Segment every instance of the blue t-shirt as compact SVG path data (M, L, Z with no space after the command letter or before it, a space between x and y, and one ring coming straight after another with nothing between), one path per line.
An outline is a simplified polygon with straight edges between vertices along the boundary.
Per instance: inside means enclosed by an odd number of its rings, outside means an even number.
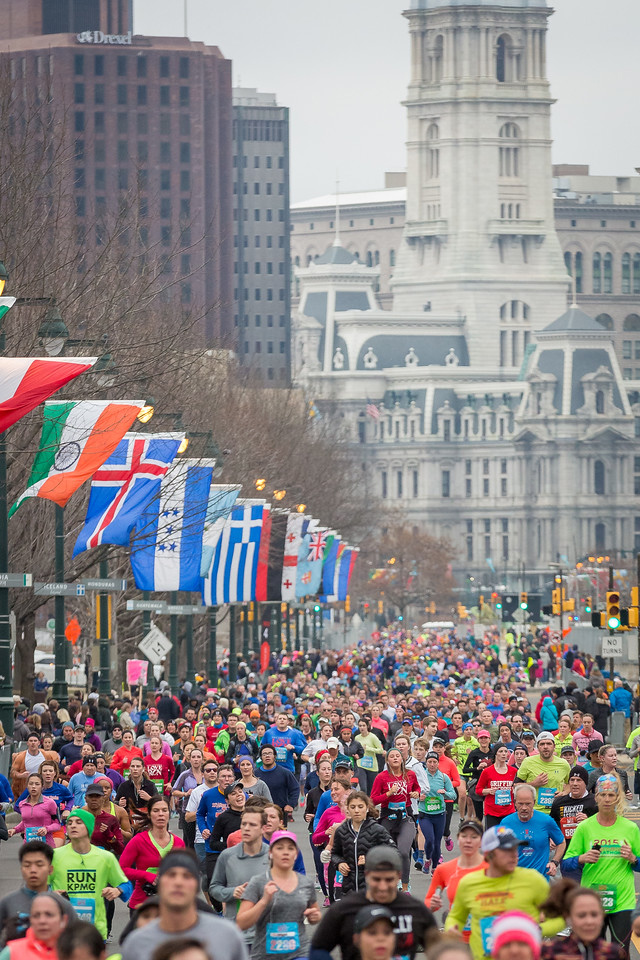
M212 831L217 817L221 813L228 809L228 804L224 796L216 786L207 790L203 793L199 803L196 818L198 828L201 834L206 829ZM210 851L209 837L206 841L206 849Z
M90 777L81 772L76 772L69 781L69 789L73 796L74 807L82 807L85 802L85 795L87 787L98 779L104 776L97 773Z
M73 795L67 786L54 781L51 787L43 789L42 795L53 799L57 804L59 811L66 809L70 810L73 805ZM28 791L26 787L16 802L16 808L22 801L28 797Z
M536 870L546 877L548 863L551 858L549 843L550 839L557 845L564 843L565 838L560 828L549 814L538 811L534 811L531 819L524 823L520 821L517 812L509 815L501 821L501 826L511 829L519 839L527 842L518 848L518 866Z
M307 745L307 741L300 731L289 729L281 731L275 726L267 730L260 746L268 745L272 745L276 753L276 762L281 765L294 772L294 757L295 753L301 754ZM293 744L294 750L287 749L289 744Z

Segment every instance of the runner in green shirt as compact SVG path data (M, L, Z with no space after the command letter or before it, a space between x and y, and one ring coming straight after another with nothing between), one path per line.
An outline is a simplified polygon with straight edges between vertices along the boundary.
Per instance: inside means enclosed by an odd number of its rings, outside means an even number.
M495 920L507 911L518 910L529 915L538 923L541 904L546 900L549 892L548 882L538 871L517 867L519 842L514 832L500 825L491 828L484 833L481 844L481 849L488 866L468 874L460 879L452 906L445 924L445 931L454 930L461 933L470 926L471 935L469 945L475 960L484 960L492 955L492 927ZM564 920L560 918L542 923L543 936L552 936L564 927Z
M570 765L560 757L554 755L556 741L552 733L548 731L542 731L538 736L536 743L539 754L525 758L518 771L517 781L531 783L537 790L535 809L544 812L549 813L556 792L568 784Z
M636 904L633 870L638 870L640 853L640 830L635 822L627 820L624 815L626 808L625 795L616 774L606 774L597 779L595 794L598 810L597 814L579 823L571 840L563 861L568 870L576 870L582 865L581 885L598 891L601 896L607 922L612 934L612 939L623 946L628 955L629 940L631 932L631 914Z
M68 844L55 849L53 856L53 871L50 881L51 888L60 893L66 893L79 919L93 923L106 941L107 927L105 900L114 900L120 896L127 902L132 891L132 884L127 879L113 854L90 843L90 838L95 826L95 819L89 811L82 809L73 809L67 821Z

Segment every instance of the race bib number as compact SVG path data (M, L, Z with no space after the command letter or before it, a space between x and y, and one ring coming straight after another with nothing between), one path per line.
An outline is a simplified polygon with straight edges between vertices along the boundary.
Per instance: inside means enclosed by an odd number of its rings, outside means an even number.
M601 898L604 911L607 913L615 912L617 901L617 887L615 886L599 885L594 888Z
M406 801L391 801L388 805L389 810L396 812L406 812Z
M439 797L433 797L431 796L426 798L425 803L425 809L427 814L438 814L444 812L444 801Z
M551 807L556 793L555 788L541 787L538 790L538 805L545 807Z
M491 956L493 949L493 937L492 928L494 923L497 918L494 916L480 918L480 930L484 955Z
M154 784L159 794L163 794L165 785L163 778L152 778L151 782Z
M504 806L511 805L511 789L498 789L494 796L494 800L495 804L499 806L504 805Z
M38 834L38 827L25 827L25 833L24 838L25 842L29 842L33 840L44 840L45 838L40 837Z
M276 761L287 761L288 752L286 747L280 746L276 748Z
M363 756L360 761L360 766L365 769L373 769L374 761L373 757L369 756Z
M298 924L292 922L290 923L267 923L266 938L266 950L268 954L283 954L298 950L300 946L300 939L299 935Z
M560 827L566 839L570 839L573 835L577 827L577 822L575 818L571 817L560 817Z
M83 920L92 924L95 922L95 901L91 898L69 895L69 900L75 911L79 920Z

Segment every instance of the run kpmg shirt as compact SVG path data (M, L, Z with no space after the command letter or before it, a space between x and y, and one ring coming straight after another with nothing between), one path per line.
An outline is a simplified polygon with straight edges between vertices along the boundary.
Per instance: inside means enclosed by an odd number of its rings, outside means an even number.
M619 816L612 826L603 827L598 821L596 815L578 824L565 855L565 860L577 857L593 848L594 843L600 843L600 857L596 863L583 863L581 885L598 891L601 895L605 912L610 913L634 909L636 905L634 878L634 873L630 863L620 855L621 845L625 842L630 846L635 856L640 857L640 832L636 823Z
M79 919L94 923L104 940L107 936L105 901L101 893L105 887L120 887L125 884L124 891L127 900L131 890L131 886L114 855L98 847L91 845L89 852L85 854L76 853L70 843L53 851L53 872L50 879L50 885L53 890L66 892Z
M547 783L536 788L537 792L535 806L536 810L549 813L556 792L569 782L570 765L562 758L554 756L549 762L544 761L539 755L525 757L518 771L518 780L525 782L530 782L534 780L542 773L547 774Z

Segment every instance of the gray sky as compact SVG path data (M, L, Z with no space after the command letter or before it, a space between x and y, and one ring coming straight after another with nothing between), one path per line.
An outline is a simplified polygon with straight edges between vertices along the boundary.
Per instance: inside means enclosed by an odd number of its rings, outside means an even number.
M409 68L408 29L401 12L409 3L402 0L199 0L188 0L189 37L217 46L233 63L234 83L276 93L280 104L291 108L292 200L297 201L333 191L337 169L343 191L382 188L385 170L404 169L405 117L400 102L405 95ZM558 101L553 110L554 162L589 163L593 174L630 175L640 163L639 126L636 104L640 69L637 53L640 7L638 0L555 0L556 11L550 22L548 66L553 95ZM135 0L135 32L151 35L183 35L183 0Z

